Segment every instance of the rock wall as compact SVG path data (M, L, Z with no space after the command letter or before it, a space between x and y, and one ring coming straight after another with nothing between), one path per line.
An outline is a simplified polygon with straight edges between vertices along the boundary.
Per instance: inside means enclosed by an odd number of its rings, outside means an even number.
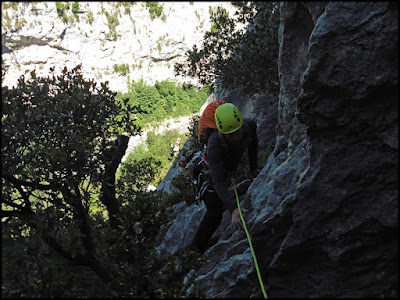
M312 3L289 2L280 4L281 16L279 32L279 73L281 87L279 97L275 147L260 175L255 179L240 205L250 211L245 216L268 297L282 298L343 297L398 297L398 55L398 7L394 2L334 2ZM262 297L250 250L244 231L235 231L225 217L218 231L218 242L206 251L208 261L197 271L189 274L205 292L207 298L242 298ZM193 207L180 207L172 224L178 230L169 232L160 242L160 249L165 244L177 251L175 244L186 245L190 239L182 231L194 232L198 224L200 210ZM188 294L196 288L186 280Z
M398 75L398 9L395 3L343 3L329 2L322 13L321 5L292 3L282 5L282 20L280 30L280 71L282 88L279 103L287 108L292 117L285 118L281 131L289 136L288 143L273 155L279 155L287 151L289 157L306 142L305 153L307 157L308 165L297 184L295 193L278 216L276 212L264 222L266 237L273 230L280 232L283 239L277 252L264 262L268 263L267 274L270 296L279 297L391 297L398 296L398 245L398 97L397 93ZM259 248L259 252L267 251L268 243ZM298 54L293 58L293 51Z

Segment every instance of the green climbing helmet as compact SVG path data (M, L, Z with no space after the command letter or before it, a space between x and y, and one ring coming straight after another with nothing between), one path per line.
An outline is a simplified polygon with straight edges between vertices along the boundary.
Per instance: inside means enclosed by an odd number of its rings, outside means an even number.
M235 105L231 103L226 103L221 105L216 109L215 114L215 121L218 129L221 133L225 134L229 134L234 132L238 130L242 126L243 122L243 117L241 113Z

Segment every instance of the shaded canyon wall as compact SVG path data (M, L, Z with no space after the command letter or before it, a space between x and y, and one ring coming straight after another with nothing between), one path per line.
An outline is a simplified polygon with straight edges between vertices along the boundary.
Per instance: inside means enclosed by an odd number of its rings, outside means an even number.
M259 176L253 181L240 205L250 211L245 214L245 221L250 232L268 297L398 297L398 55L398 8L394 2L341 2L307 3L289 2L280 4L281 16L279 32L279 72L281 88L277 105L277 121L274 148ZM206 251L207 261L200 269L189 274L205 292L207 298L262 297L249 246L244 231L235 231L230 223L230 216L225 216L216 234L218 242ZM174 218L160 235L158 250L161 256L171 254L188 245L204 212L204 206L186 206L182 203L176 206ZM270 129L259 125L258 135L271 135ZM194 292L195 286L187 282L187 293Z

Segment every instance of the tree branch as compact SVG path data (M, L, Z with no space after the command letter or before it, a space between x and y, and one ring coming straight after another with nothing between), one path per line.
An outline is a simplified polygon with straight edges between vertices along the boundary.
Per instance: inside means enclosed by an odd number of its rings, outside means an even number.
M108 271L104 268L100 262L93 257L92 252L86 255L82 255L78 254L74 257L68 252L63 249L62 245L57 242L51 235L49 230L40 230L42 223L36 220L35 216L33 212L23 212L15 210L13 211L2 211L2 217L17 217L26 222L26 224L33 228L46 243L46 244L64 258L73 263L77 265L88 267L96 274L106 283L111 282L111 278Z
M119 212L120 206L115 196L115 175L116 171L127 148L129 140L129 137L122 135L118 135L114 152L109 155L108 159L111 160L111 164L106 165L105 174L105 179L103 183L101 188L102 192L101 200L105 205L109 213L110 223L111 227L115 229L119 224L118 218L117 220L116 215Z
M16 178L12 175L3 174L3 178L7 180L15 186L26 186L31 187L38 190L51 190L58 189L61 187L58 185L54 185L50 184L48 185L44 185L39 183L39 180L31 181L32 182L19 179Z

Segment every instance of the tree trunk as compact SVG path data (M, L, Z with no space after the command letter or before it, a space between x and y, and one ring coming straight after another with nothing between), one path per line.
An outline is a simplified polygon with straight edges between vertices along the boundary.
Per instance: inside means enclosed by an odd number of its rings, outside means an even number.
M127 148L129 140L129 136L118 135L114 152L110 154L110 158L109 156L107 160L112 162L106 165L105 170L105 179L102 185L102 195L101 200L107 208L109 214L110 222L111 227L115 229L119 226L119 222L116 216L120 208L120 204L117 200L115 194L115 175L116 171Z

